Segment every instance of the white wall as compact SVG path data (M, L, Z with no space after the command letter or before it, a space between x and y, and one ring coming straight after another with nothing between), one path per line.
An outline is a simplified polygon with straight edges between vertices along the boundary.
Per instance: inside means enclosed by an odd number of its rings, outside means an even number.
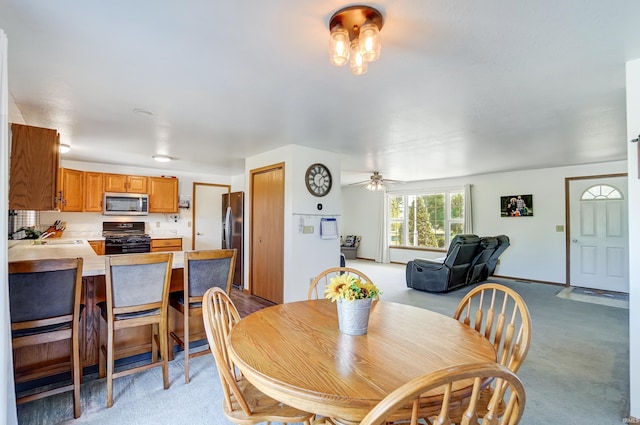
M620 173L628 172L626 161L491 174L449 179L415 182L395 186L388 191L461 187L468 183L472 184L473 216L474 233L483 236L495 236L501 234L508 235L512 244L502 255L496 271L498 275L565 284L566 279L565 252L565 232L556 232L556 225L565 225L565 200L564 179L568 177ZM377 198L375 193L356 187L343 188L342 198L345 214L343 234L358 234L363 236L358 252L358 257L374 259L375 255L380 224L376 219ZM513 218L500 216L500 196L512 194L533 194L534 217ZM417 257L428 258L442 257L445 253L397 249L391 249L390 258L392 262L405 263Z
M629 214L629 248L630 268L629 325L630 333L629 337L630 351L630 416L640 419L640 334L637 329L640 324L640 264L637 260L640 256L640 222L630 219L633 215ZM627 125L628 141L637 138L640 133L640 58L635 60L627 62L626 68L627 78ZM640 205L640 185L638 165L638 160L640 153L640 143L632 143L628 142L628 194L630 207Z
M10 325L8 291L8 285L3 285L0 289L0 423L10 425L17 424L13 372L13 366L10 333ZM0 175L4 176L0 189L0 201L3 211L8 211L8 171L9 167L8 158L9 154L8 131L8 126L10 114L8 105L9 95L7 85L7 39L5 33L0 28L0 157ZM0 272L1 276L7 276L7 242L4 238L0 238L0 250L2 257L0 264ZM3 213L0 222L0 228L7 229L7 215Z
M327 152L295 145L290 145L245 159L245 180L250 186L250 170L284 162L285 167L284 268L284 301L288 302L306 299L310 279L324 269L339 266L339 239L323 240L320 236L320 220L323 216L336 217L340 226L341 199L339 186L340 176L340 160L338 155ZM306 189L304 178L307 167L316 162L324 163L329 169L334 182L333 187L329 194L323 197L312 196ZM250 244L250 223L251 195L245 199L245 250L247 254L245 266L245 276L249 276L249 264L248 251ZM303 234L300 226L301 220L307 225L315 227L313 233ZM321 211L317 210L317 203L322 203L323 207ZM250 288L247 281L245 287Z
M231 191L244 190L244 176L234 176L210 175L187 173L165 170L118 166L114 165L62 160L62 167L85 171L152 176L170 175L179 178L179 198L192 200L193 184L195 182L231 185ZM102 233L102 221L120 221L132 217L105 216L100 213L58 212L52 211L50 212L41 212L40 217L42 225L50 224L59 219L67 222L66 234L71 235L79 233ZM147 223L147 230L152 234L174 234L183 238L183 246L186 250L192 247L192 226L193 208L179 210L179 218L177 222L170 218L171 214L151 214L147 216L133 217L134 221L143 221Z

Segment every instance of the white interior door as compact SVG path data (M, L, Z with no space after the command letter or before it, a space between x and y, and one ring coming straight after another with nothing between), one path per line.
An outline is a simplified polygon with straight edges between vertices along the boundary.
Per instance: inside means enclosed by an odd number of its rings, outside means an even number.
M197 250L222 249L222 194L229 192L229 186L200 183L194 183L194 191L193 202L194 214L193 249Z
M627 193L627 177L609 177L596 179L572 180L570 186L570 285L575 286L629 293L628 273L628 235L627 216L628 212Z

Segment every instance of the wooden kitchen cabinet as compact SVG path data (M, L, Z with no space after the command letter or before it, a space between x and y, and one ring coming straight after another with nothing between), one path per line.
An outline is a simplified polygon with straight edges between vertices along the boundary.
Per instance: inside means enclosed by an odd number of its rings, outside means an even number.
M11 131L12 140L10 161L9 184L9 209L24 210L50 211L59 208L57 201L59 186L58 178L59 166L59 135L56 130L17 124L11 124Z
M178 212L178 179L174 178L153 177L149 177L149 213L174 213Z
M104 173L104 192L116 192L121 193L125 192L134 193L148 193L147 184L148 178L144 176L126 175L116 174L112 174Z
M84 199L84 171L63 168L60 170L61 176L60 180L61 182L60 195L62 200L60 210L66 212L79 212L83 211Z
M84 212L102 212L103 210L104 179L103 173L84 171Z
M105 241L103 240L89 240L88 242L96 253L98 255L105 255Z
M182 251L182 238L170 238L166 239L151 239L151 252L157 252L178 251Z

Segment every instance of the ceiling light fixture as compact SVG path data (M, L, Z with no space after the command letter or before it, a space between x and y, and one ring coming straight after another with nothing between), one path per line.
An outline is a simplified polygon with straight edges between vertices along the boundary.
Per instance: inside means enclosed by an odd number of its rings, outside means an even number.
M385 187L382 181L372 180L364 187L368 190L373 191L380 191L385 189Z
M71 150L71 146L67 144L60 144L59 147L59 153L63 154L68 152Z
M383 25L382 14L377 10L368 6L350 6L337 11L331 18L329 23L330 35L329 49L331 65L342 66L349 62L351 72L355 75L362 75L366 73L368 68L368 63L376 60L380 57L381 46L379 32Z
M151 157L156 161L161 162L169 162L173 159L171 157L164 155L155 155Z

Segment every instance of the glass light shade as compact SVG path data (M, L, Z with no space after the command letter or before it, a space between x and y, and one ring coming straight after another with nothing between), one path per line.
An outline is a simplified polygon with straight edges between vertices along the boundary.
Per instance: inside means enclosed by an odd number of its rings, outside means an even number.
M367 61L363 58L358 39L354 39L351 43L350 60L350 69L353 75L362 75L366 73L368 69Z
M155 161L160 162L169 162L173 159L171 157L164 155L155 155L152 157Z
M376 181L371 181L364 187L368 190L373 191L377 191L384 190L384 186L382 182Z
M60 144L59 147L59 153L63 154L68 152L71 150L71 146L67 144Z
M372 62L378 59L380 55L381 46L378 27L375 23L367 21L360 29L359 37L359 41L362 51L363 58L368 62Z
M329 49L331 64L335 66L343 66L349 61L349 34L347 30L340 25L336 25L331 31Z

